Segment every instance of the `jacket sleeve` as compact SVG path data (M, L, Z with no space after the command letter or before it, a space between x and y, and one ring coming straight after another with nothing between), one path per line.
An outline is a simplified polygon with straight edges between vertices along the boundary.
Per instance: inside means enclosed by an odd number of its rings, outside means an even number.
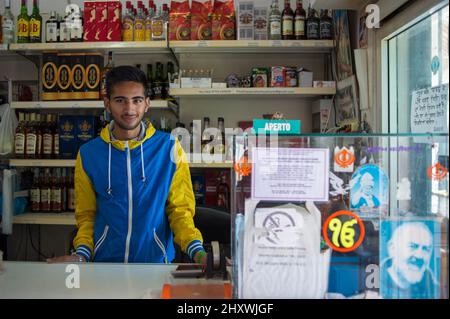
M86 261L90 262L94 247L94 228L96 209L96 198L94 189L91 181L84 170L80 153L78 153L75 168L75 218L78 231L73 243L76 250L76 253L85 257Z
M203 244L203 239L199 230L195 227L193 218L195 214L195 198L192 186L191 177L186 155L183 150L178 140L176 140L174 146L171 156L171 160L174 160L176 164L176 170L170 188L166 206L166 210L171 228L174 234L174 241L181 247L182 251L189 255L192 260L194 256L200 249L204 251Z

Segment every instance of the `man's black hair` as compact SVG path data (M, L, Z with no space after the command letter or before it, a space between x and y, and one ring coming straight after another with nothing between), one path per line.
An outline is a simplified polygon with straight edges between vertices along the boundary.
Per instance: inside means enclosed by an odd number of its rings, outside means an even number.
M113 87L118 84L122 82L129 82L127 81L143 84L144 88L145 97L149 97L149 88L147 78L144 72L136 67L130 66L120 66L112 69L107 73L106 78L106 92L108 97L111 97Z

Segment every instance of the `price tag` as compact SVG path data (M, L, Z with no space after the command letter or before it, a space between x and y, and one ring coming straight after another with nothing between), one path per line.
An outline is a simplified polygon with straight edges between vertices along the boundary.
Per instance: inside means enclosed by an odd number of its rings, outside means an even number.
M248 47L259 47L259 45L260 47L259 42L255 41L252 41L248 42Z
M81 108L81 107L78 103L74 103L72 106L72 108Z
M323 237L327 244L334 250L344 253L353 251L359 247L364 239L365 234L365 230L363 222L358 216L351 212L342 210L335 213L328 217L323 227Z
M34 107L37 108L42 108L43 107L41 103L36 103Z
M280 47L282 46L282 42L279 40L275 40L272 42L272 46L276 47Z
M202 40L198 42L198 47L207 47L209 46L207 41L203 40Z

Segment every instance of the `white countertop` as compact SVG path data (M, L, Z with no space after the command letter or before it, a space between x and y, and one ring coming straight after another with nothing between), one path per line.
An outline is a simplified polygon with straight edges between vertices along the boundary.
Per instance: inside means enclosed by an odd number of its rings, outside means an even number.
M33 262L7 262L3 261L3 271L0 275L0 299L77 299L81 298L92 299L124 299L159 298L163 283L212 283L203 279L174 279L169 272L176 269L177 265L143 264L116 264L98 263L78 264L80 277L80 288L67 288L65 279L74 274L73 271L66 272L66 267L70 264L52 264Z

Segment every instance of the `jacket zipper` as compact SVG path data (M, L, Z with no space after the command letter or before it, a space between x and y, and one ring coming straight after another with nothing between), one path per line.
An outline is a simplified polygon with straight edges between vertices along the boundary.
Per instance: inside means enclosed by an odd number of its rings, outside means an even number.
M107 236L109 230L109 226L107 224L104 229L104 231L102 235L97 242L94 247L94 256L105 240Z
M128 142L126 142L127 158L127 166L128 188L128 231L126 241L126 248L125 252L124 263L128 263L130 245L132 230L132 209L133 205L132 196L132 187L131 166L131 156Z
M164 257L164 263L167 264L168 264L166 251L164 246L160 239L159 238L156 233L156 229L154 228L153 230L154 234L154 238L157 244L163 253Z

